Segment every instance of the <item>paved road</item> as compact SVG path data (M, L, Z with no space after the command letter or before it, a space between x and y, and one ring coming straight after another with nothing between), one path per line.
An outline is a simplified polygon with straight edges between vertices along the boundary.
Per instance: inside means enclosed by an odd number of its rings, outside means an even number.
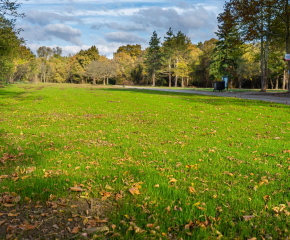
M268 93L254 92L214 92L206 91L186 90L179 90L156 88L137 87L131 86L125 86L125 88L138 89L151 90L158 91L173 92L184 93L188 93L200 95L220 96L223 97L233 97L243 99L259 100L263 101L279 103L290 105L290 94L288 93L274 93L266 92Z

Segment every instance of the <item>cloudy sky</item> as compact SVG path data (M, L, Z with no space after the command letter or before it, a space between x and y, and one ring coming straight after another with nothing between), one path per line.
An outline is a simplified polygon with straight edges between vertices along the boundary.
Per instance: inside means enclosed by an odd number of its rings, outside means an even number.
M39 46L58 46L62 47L64 54L75 53L82 49L87 49L93 45L97 46L101 54L111 58L113 53L119 46L129 44L141 44L143 49L147 46L153 31L156 30L161 40L171 26L175 33L180 30L192 39L193 44L215 37L214 33L217 28L217 22L216 17L223 9L224 0L149 0L145 1L137 0L34 0L24 1L20 11L26 14L26 17L17 21L18 26L23 29L22 35L25 39L29 47L35 52Z

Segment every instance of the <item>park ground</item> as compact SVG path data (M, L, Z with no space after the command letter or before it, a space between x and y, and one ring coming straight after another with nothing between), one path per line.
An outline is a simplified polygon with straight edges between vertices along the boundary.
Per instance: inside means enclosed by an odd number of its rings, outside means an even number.
M23 85L11 85L0 90L0 239L189 239L288 239L290 214L290 145L290 105L235 97L226 97L137 89L61 84Z

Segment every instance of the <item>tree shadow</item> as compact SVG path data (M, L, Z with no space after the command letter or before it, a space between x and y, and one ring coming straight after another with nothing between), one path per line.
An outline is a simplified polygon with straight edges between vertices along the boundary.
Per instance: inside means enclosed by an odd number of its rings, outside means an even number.
M172 96L180 99L181 100L192 103L199 103L212 105L217 106L233 105L242 106L260 106L279 107L290 108L290 106L285 104L269 102L260 100L245 99L233 97L216 96L210 95L203 95L192 93L169 92L161 91L150 90L140 89L115 89L112 88L108 89L97 89L101 91L120 92L127 92L147 94L153 95L166 96Z

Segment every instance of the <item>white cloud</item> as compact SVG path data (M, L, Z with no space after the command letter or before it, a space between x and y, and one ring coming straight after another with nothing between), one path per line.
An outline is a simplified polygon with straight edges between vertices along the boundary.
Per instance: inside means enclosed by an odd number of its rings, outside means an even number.
M107 41L112 42L117 42L126 44L135 43L146 43L147 41L147 40L141 37L136 34L126 32L122 31L118 32L113 32L104 34Z
M77 45L82 45L82 42L80 38L82 34L80 30L79 29L75 29L70 26L62 24L50 24L46 26L45 29L47 33L52 35L56 37L70 42Z

